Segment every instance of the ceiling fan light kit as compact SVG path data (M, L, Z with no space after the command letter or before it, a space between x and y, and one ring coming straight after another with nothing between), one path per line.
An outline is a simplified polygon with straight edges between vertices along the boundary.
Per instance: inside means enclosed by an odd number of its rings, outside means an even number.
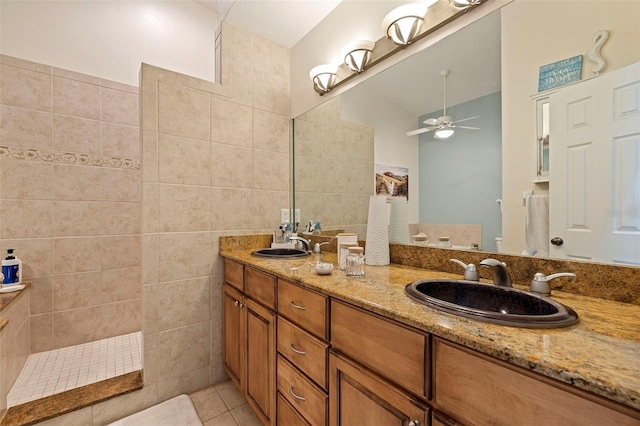
M484 0L425 0L419 3L405 4L390 11L384 18L382 22L382 29L384 36L390 40L396 45L403 48L414 41L417 37L425 35L429 29L422 31L422 27L429 7L439 2L443 3L445 7L468 8L481 4ZM349 78L350 76L341 77L337 82L338 67L344 64L354 73L359 73L363 72L371 60L376 43L368 40L356 40L345 46L342 51L343 64L337 65L324 64L313 68L309 74L314 86L314 90L322 96L336 86ZM374 63L389 56L388 46L382 48L382 52L378 58L374 59ZM332 67L336 69L327 71L327 67ZM456 18L456 14L451 13L450 17Z
M421 128L407 132L407 136L412 136L428 132L434 129L434 138L439 139L447 139L454 135L455 131L454 128L460 128L476 130L480 130L480 128L474 127L454 125L457 123L478 118L481 116L468 117L463 119L454 121L451 116L447 115L446 106L446 79L450 72L448 69L444 69L439 73L443 78L443 115L437 118L428 118L422 122L430 127Z

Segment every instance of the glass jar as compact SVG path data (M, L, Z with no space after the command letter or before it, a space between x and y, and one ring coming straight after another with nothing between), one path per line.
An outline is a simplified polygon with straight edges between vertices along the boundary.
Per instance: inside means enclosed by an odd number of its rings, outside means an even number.
M365 275L365 264L364 247L349 247L347 256L346 260L347 272L347 276L361 277Z
M358 242L344 242L339 244L338 251L338 264L340 270L346 270L347 268L346 260L349 252L349 248L354 247L358 247Z

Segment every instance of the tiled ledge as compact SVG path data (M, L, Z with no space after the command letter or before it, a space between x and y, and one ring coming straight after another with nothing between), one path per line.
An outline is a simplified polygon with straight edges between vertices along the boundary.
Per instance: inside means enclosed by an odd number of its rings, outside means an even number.
M30 425L62 415L106 400L138 390L143 387L142 372L137 371L123 375L40 399L8 408L6 414L0 423L0 426L23 426Z
M27 291L31 285L31 282L23 282L25 288L21 290L13 292L7 293L0 293L0 311L5 309L15 300L21 295Z

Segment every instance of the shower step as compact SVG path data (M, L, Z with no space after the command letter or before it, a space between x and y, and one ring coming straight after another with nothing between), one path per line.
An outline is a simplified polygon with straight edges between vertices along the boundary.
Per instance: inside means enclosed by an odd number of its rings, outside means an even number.
M18 425L25 426L30 425L68 413L103 401L141 389L143 386L142 371L140 370L87 385L18 405L9 407L4 417L0 423L0 426Z

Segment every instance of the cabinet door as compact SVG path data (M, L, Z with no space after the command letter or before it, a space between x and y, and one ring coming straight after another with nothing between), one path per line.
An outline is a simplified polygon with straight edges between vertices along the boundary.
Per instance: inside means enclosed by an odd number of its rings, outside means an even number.
M245 299L246 343L246 389L245 394L251 406L265 424L275 424L276 393L275 374L275 355L276 351L275 340L276 322L274 313L250 299Z
M461 346L436 338L434 345L435 358L434 363L434 391L436 408L467 424L500 425L510 426L515 425L574 425L578 426L625 425L638 425L640 418L637 411L619 407L631 413L627 415L613 409L614 404L561 383L556 383L546 378L475 352Z
M371 425L400 426L428 426L429 409L426 405L356 363L341 356L331 353L329 358L330 370L330 413L329 426Z
M243 300L242 294L226 283L223 287L223 356L225 369L229 376L242 391L244 384L244 365L245 361L244 354L244 313L242 300Z

